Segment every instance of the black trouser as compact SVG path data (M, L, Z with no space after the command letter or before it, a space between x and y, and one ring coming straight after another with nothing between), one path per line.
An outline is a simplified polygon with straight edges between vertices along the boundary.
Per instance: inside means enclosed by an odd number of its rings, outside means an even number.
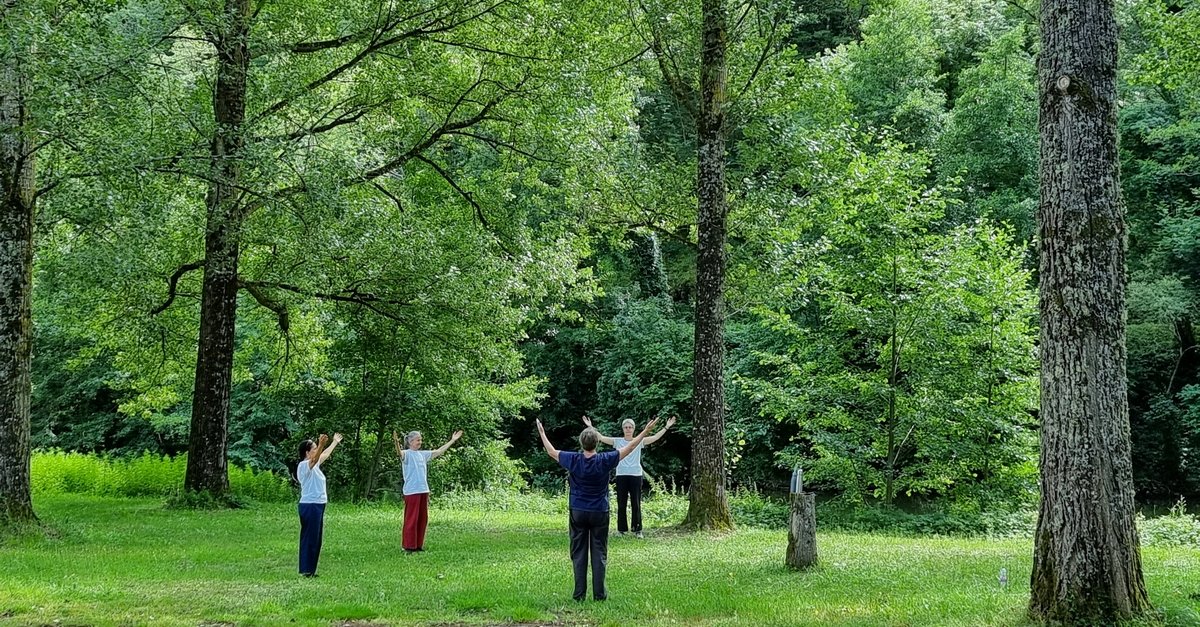
M299 565L299 573L309 575L315 574L321 549L323 533L323 516L326 505L313 503L300 503L298 509L300 520Z
M605 581L607 558L607 544L610 512L596 512L571 510L569 514L570 552L573 565L575 586L573 596L574 600L581 601L586 597L587 575L589 551L591 555L592 569L593 599L604 600L607 596Z
M642 532L642 520L640 504L641 498L642 476L616 475L616 489L618 504L618 519L617 526L619 532L624 533L631 530L635 533ZM626 502L628 498L631 506L631 517L632 529L626 523Z

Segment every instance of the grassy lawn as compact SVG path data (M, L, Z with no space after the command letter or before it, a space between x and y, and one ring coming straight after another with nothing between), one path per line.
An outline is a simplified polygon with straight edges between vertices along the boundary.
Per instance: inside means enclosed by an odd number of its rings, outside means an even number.
M303 579L296 574L298 523L294 505L260 505L251 510L216 512L167 511L159 501L60 496L37 499L38 514L58 532L52 539L19 538L0 547L0 624L236 624L240 625L423 624L746 625L1023 625L1032 545L1027 541L904 538L829 533L818 536L821 565L809 573L792 573L784 568L785 531L743 530L727 535L684 535L651 528L645 540L617 537L610 539L609 602L572 602L565 516L433 509L425 554L404 555L399 546L400 509L330 504L318 579ZM1147 549L1142 551L1151 597L1169 625L1200 625L1200 551ZM1009 569L1010 587L1001 589L996 579L1001 566Z

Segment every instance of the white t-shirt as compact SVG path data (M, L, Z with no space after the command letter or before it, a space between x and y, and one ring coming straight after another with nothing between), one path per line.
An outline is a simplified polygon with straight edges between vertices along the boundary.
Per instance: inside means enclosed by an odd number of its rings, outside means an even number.
M319 463L310 468L307 460L301 460L297 468L297 478L301 487L300 504L327 504L326 478L321 469Z
M432 451L424 450L405 450L403 458L403 472L404 480L403 495L421 494L430 492L427 480L427 465L432 455Z
M619 463L616 468L616 476L643 476L643 470L641 464L641 454L644 443L639 443L637 447L632 451L623 459ZM614 448L619 450L625 447L630 441L623 438L614 438Z

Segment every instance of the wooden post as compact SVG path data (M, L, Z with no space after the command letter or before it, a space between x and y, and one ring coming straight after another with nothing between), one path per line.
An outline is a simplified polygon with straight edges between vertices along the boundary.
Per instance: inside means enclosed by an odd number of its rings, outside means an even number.
M815 493L793 493L791 499L786 565L794 569L806 569L814 565L817 561L816 536Z

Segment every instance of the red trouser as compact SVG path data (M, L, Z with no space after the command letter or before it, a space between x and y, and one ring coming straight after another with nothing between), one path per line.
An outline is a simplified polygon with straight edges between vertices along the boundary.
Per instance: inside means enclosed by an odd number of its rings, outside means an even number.
M428 521L428 514L429 492L404 496L405 507L402 540L403 548L407 550L418 550L423 548L426 529Z

